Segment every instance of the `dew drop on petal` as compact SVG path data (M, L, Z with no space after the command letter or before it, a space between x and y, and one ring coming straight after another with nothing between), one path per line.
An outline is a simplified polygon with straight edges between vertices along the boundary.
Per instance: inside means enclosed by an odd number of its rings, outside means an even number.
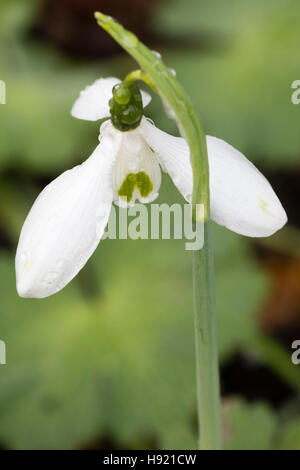
M21 252L19 257L20 259L20 261L25 261L27 257L27 253L25 252Z

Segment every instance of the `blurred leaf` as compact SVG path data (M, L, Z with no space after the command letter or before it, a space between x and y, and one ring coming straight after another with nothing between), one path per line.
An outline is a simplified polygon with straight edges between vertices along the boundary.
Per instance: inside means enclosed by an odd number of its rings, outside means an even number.
M97 145L99 132L99 122L87 122L74 119L70 114L71 107L81 90L101 76L122 73L128 66L128 60L113 59L99 64L86 65L72 61L62 57L48 46L33 41L28 34L30 23L34 21L35 13L34 2L5 2L0 7L0 21L8 22L10 34L5 34L0 46L0 79L6 82L6 105L0 108L1 125L0 132L0 170L7 167L20 169L25 167L39 174L55 173L87 158Z
M276 420L274 413L266 404L262 403L249 404L239 399L234 399L223 406L225 439L226 450L270 450L271 440L275 430Z
M195 400L195 383L194 344L190 253L184 251L184 241L160 240L104 240L79 277L59 294L44 300L19 299L15 291L13 259L4 255L0 258L1 298L0 336L7 344L7 365L1 369L0 384L0 439L5 439L11 448L75 448L83 445L100 435L112 435L120 445L126 446L130 442L143 441L145 446L154 438L159 448L196 448L196 437L193 424L196 415ZM254 314L264 292L264 282L253 264L241 239L220 227L214 227L216 255L218 309L220 325L219 332L222 356L243 344L247 335L254 335L255 321ZM179 194L164 181L161 200L176 200ZM94 295L90 293L90 284L96 285Z
M32 204L35 197L37 197L37 192L34 187L26 188L24 184L22 188L17 182L14 184L6 179L2 178L0 180L0 215L1 229L9 238L14 247L17 243L18 239L24 220L25 214L27 214Z
M225 3L218 0L189 0L188 3L184 0L165 0L157 10L153 25L159 32L177 34L191 33L207 32L227 34L235 34L246 29L252 29L254 23L259 19L265 20L272 15L280 13L286 7L292 8L298 3L294 0L275 0L271 2L267 0L228 0Z
M248 347L252 342L257 334L258 328L256 312L257 312L262 298L266 295L267 282L262 272L260 272L255 264L247 254L242 251L242 242L240 251L233 252L229 252L225 263L219 266L218 259L216 261L216 278L217 310L219 321L219 346L221 354L224 358L234 351ZM223 236L225 231L223 228Z
M291 360L291 353L284 348L281 344L271 337L264 334L259 333L255 335L253 344L249 344L249 350L257 357L268 366L276 373L294 390L298 393L300 392L300 376L299 371L295 367Z
M281 429L279 442L277 446L278 450L300 450L300 418L298 417L295 419L290 421Z
M18 44L10 50L13 67L9 67L0 60L2 79L6 81L7 104L1 107L0 154L0 168L4 166L23 168L27 166L41 174L65 168L74 161L88 157L87 150L91 151L97 144L97 138L100 124L80 122L71 117L70 110L73 102L79 94L80 90L97 78L101 71L97 73L72 67L62 66L60 61L56 61L47 53L47 60L52 63L51 70L44 68L45 60L40 60L43 51L33 47L21 49ZM94 145L88 145L89 138L94 135ZM17 53L22 53L18 59ZM105 76L107 71L102 70Z
M8 365L1 370L1 389L0 393L1 413L0 435L14 448L64 448L75 447L86 442L97 434L107 432L123 443L144 435L145 442L154 435L159 439L180 424L183 428L182 433L188 434L190 415L193 411L194 397L193 377L194 373L192 313L185 304L187 287L180 277L181 267L177 267L174 259L172 275L167 261L158 269L148 256L141 265L135 265L142 249L135 248L136 257L126 260L123 251L117 250L117 259L112 255L111 267L101 258L103 273L102 280L103 298L90 302L86 301L76 293L75 283L63 293L44 301L19 300L14 291L13 266L12 260L2 258L0 275L7 280L1 285L1 337L6 341L8 354ZM172 290L181 288L183 299L173 299ZM106 253L107 242L103 242L102 253ZM185 318L184 311L189 314L191 321ZM144 283L139 283L142 273Z
M297 19L300 13L300 3L293 1L254 1L238 2L231 0L222 6L219 2L193 2L194 8L185 8L186 2L174 2L174 17L177 11L177 23L185 25L188 34L190 30L190 16L194 17L193 23L211 30L218 20L224 27L224 36L220 50L209 54L196 49L185 47L176 51L164 51L164 58L170 66L175 67L179 79L188 91L203 120L207 133L223 138L239 149L255 162L265 165L281 167L294 165L299 162L300 147L299 136L299 106L291 104L292 89L290 84L300 76L296 60L300 35ZM156 121L171 128L165 119L156 110ZM186 10L181 17L177 5ZM229 33L228 30L234 30L234 34Z
M40 0L28 0L25 2L21 2L18 0L1 0L0 7L0 36L2 40L6 39L12 40L12 38L20 36L25 32L32 22L35 17L38 7L40 3ZM2 43L0 47L3 47L3 43Z

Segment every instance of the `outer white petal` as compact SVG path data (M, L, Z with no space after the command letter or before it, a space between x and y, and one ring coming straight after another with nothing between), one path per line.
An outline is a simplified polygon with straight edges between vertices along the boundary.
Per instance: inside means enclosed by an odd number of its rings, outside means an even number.
M163 170L169 174L175 185L187 201L191 203L192 195L192 171L189 159L189 152L188 147L184 139L182 138L172 136L160 130L151 122L144 117L139 128L141 133L150 147L154 150L157 156Z
M119 135L112 135L107 132L102 138L100 143L91 156L82 164L65 172L44 188L32 207L22 228L16 256L16 266L17 288L20 297L30 297L43 298L58 292L76 275L85 264L96 248L102 236L109 217L113 197L112 184L112 171L115 159L120 143Z
M112 96L112 89L116 84L120 83L120 79L113 77L106 78L101 78L97 80L91 85L82 90L79 97L75 102L70 113L76 118L85 120L96 121L104 118L110 115L108 103ZM151 100L151 96L142 90L143 107L147 106Z
M271 235L282 227L287 222L287 216L279 200L268 181L244 155L222 140L211 136L207 136L208 155L210 174L211 216L214 221L240 234L253 237L262 237ZM189 202L191 201L192 187L192 172L189 157L188 145L184 139L166 134L144 119L141 125L142 132L149 145L155 150L162 165L172 178L177 188Z
M71 111L72 116L81 119L95 121L109 116L109 107L108 103L112 95L112 89L117 83L121 83L119 79L114 77L110 77L106 78L101 78L97 80L91 85L82 90L79 97L74 104Z

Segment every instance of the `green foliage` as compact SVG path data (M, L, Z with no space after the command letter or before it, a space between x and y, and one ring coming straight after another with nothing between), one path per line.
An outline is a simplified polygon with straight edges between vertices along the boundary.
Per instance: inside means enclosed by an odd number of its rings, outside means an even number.
M247 29L251 30L258 21L269 21L270 17L277 19L279 14L284 10L287 9L296 11L298 1L292 0L275 0L271 2L267 0L230 0L223 2L216 0L188 0L188 4L185 0L168 0L161 5L153 22L153 26L159 32L164 31L184 38L187 33L195 35L200 33L209 33L213 35L221 34L223 39L223 34L235 34Z
M81 275L60 293L46 300L19 299L15 291L13 258L3 254L0 259L1 337L6 341L8 353L7 365L0 370L0 439L13 448L72 448L82 446L98 435L109 434L122 446L137 442L144 448L154 439L158 448L195 448L196 437L193 425L195 414L194 348L190 253L185 251L182 241L107 240L102 242ZM256 330L252 313L258 306L264 292L264 282L239 238L231 235L224 229L215 226L214 237L216 248L217 286L221 352L223 357L240 346ZM165 182L160 201L177 201L178 193Z
M294 419L292 419L285 425L281 431L279 441L277 447L280 450L300 450L300 421L299 416Z
M299 78L299 68L296 60L300 35L297 21L300 11L300 3L293 1L242 1L231 0L226 2L206 1L193 1L193 6L189 9L184 1L170 1L167 8L173 7L173 17L168 9L159 22L159 31L163 31L165 35L177 33L176 45L178 49L169 53L167 48L164 53L165 60L176 69L179 80L192 98L195 106L202 117L207 133L223 138L244 152L254 161L263 165L281 167L294 165L299 162L299 107L291 102L292 82ZM213 47L204 50L208 40L202 38L201 34L209 31ZM194 25L195 29L192 36L189 34ZM180 8L187 13L179 15Z
M24 30L29 20L33 21L35 9L30 1L26 8L24 3L14 1L1 3L0 8L0 20L6 25L0 47L0 61L1 79L6 82L7 93L6 106L1 106L0 149L0 171L8 168L28 168L39 174L48 174L66 168L75 162L88 157L95 145L99 130L99 123L79 121L70 116L71 106L83 88L101 76L110 75L109 67L103 64L99 67L73 63L61 57L48 47L34 42L26 37Z
M0 441L8 448L74 448L83 447L98 438L110 436L116 445L128 447L196 448L196 419L194 345L191 280L191 257L181 241L126 241L103 241L80 275L62 292L46 300L19 299L15 291L14 262L12 254L2 251L0 257L0 338L7 343L7 366L0 366ZM295 165L299 154L298 107L290 104L291 82L298 77L297 57L299 4L294 1L208 1L188 0L174 0L167 3L165 13L158 12L156 30L174 39L172 48L165 46L164 59L177 70L177 75L203 119L207 132L226 139L258 163L274 166ZM0 5L0 78L7 82L7 104L0 107L0 231L15 246L22 223L39 189L34 176L56 174L88 156L97 144L99 123L77 121L70 116L70 109L80 90L100 76L115 75L122 78L129 69L129 60L122 58L91 64L74 62L62 57L48 46L34 40L28 33L35 20L37 1L3 0ZM286 365L289 358L260 338L256 315L268 292L268 282L256 263L246 240L220 227L213 226L216 273L217 305L221 361L227 359L237 350L250 351L298 390L297 369ZM225 413L228 423L227 448L270 448L276 422L273 412L263 404L250 405L233 401ZM277 448L299 448L300 434L298 418L287 422L276 440ZM160 100L154 99L147 112L165 130L176 131L173 122L162 116ZM179 202L181 198L165 176L159 202ZM13 168L24 171L22 182L7 177L7 170Z
M272 438L275 431L276 419L274 412L267 406L263 403L248 404L241 400L237 399L229 402L224 407L224 429L226 448L228 450L270 450L272 447Z

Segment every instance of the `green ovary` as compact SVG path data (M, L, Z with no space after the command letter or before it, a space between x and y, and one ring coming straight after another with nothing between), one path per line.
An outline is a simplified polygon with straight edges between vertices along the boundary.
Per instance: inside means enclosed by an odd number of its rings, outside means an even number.
M129 202L132 200L133 193L136 185L141 195L144 199L150 194L153 189L153 185L148 175L144 172L139 172L137 173L129 173L126 177L121 186L118 192L119 196L125 199Z

